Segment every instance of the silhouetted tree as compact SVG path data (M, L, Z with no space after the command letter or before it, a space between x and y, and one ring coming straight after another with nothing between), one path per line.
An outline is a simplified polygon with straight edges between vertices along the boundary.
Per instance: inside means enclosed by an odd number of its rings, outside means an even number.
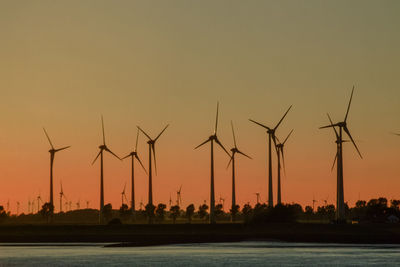
M369 220L375 222L383 222L386 220L388 208L387 205L387 199L382 197L378 199L372 199L367 203L366 214L367 220Z
M199 206L198 213L200 219L206 218L208 214L207 210L209 209L208 205L207 204L203 204Z
M214 210L216 218L220 219L223 215L224 213L222 204L218 204L215 206L215 210Z
M242 209L242 213L244 218L244 221L247 222L250 218L253 211L253 210L250 204L245 204Z
M186 216L187 218L189 223L191 223L193 214L194 214L195 209L194 204L191 204L187 206L186 211Z
M5 221L7 218L8 217L6 212L3 206L0 206L0 223Z
M155 215L155 206L151 204L147 204L145 207L145 210L146 216L148 219L149 223L152 223L153 221L153 219Z
M119 210L119 214L121 219L124 220L128 220L132 214L132 213L127 204L122 204Z
M240 207L239 205L236 205L230 209L230 212L232 217L232 221L236 220L235 219L237 214L238 214Z
M54 212L54 206L48 202L47 202L42 205L42 210L41 208L40 213L45 219L46 217L46 221L49 222L50 217Z
M156 217L157 221L161 223L164 220L165 214L166 205L161 203L159 204L158 204L157 208L155 212L156 212Z
M313 210L311 206L306 206L305 209L305 214L309 216L312 215L313 215Z
M103 207L103 214L104 218L106 221L107 222L111 220L112 216L112 205L109 203L107 204Z
M173 205L175 206L171 206L170 211L170 217L172 217L174 225L176 222L177 217L180 215L180 207L177 205Z

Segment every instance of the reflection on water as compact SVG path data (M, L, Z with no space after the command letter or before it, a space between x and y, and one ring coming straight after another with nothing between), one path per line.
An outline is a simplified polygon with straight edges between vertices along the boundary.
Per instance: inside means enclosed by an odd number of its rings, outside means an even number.
M330 266L340 265L363 266L367 265L394 266L400 263L400 245L355 245L300 243L268 242L240 242L236 243L198 244L173 245L146 247L105 248L103 244L90 244L80 243L60 245L44 244L38 246L31 244L20 244L16 246L12 244L3 244L0 248L0 266L30 266L34 265L47 266L135 266L258 266L280 266L284 265L297 266L323 265Z

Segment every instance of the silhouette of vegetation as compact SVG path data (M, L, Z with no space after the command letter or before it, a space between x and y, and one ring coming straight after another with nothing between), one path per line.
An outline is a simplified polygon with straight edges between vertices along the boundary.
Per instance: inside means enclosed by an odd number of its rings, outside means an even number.
M237 214L239 213L240 207L239 205L236 205L230 209L230 211L232 218L233 222L235 219Z
M103 215L106 222L110 221L111 220L113 215L112 212L112 205L109 203L105 205L103 209Z
M177 217L180 215L180 207L177 205L173 205L175 206L171 206L170 211L170 216L173 220L174 225L176 222Z
M46 218L46 221L49 222L50 218L54 212L54 206L48 202L47 202L42 205L42 209L38 212L42 215L42 217Z
M164 222L165 214L166 205L161 203L159 204L158 204L157 208L155 212L156 212L156 218L159 223L161 223L163 220Z
M3 206L0 206L0 223L4 222L4 220L5 222L8 216Z
M195 208L194 204L191 204L187 206L186 211L186 216L188 220L188 223L191 223L192 222L192 218L194 214Z
M132 213L127 204L122 204L119 210L119 214L122 221L127 221L131 217Z
M155 215L155 209L156 207L152 204L147 204L145 207L145 212L147 220L148 218L149 223L152 223L153 220Z
M198 215L200 219L207 219L208 213L207 211L209 208L207 204L202 204L201 206L200 204L198 211Z

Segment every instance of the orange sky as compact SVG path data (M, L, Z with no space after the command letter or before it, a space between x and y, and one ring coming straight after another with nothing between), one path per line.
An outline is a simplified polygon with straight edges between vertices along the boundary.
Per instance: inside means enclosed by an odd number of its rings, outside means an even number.
M286 174L283 178L283 201L311 205L313 196L323 205L323 198L334 204L336 191L336 174L330 170L335 154L334 133L330 130L318 130L319 126L327 124L326 111L336 120L343 119L351 87L356 87L348 123L365 159L360 160L352 146L346 143L344 150L345 199L352 205L358 198L367 199L374 197L400 198L399 160L400 139L389 132L399 131L400 37L398 32L400 4L396 1L347 1L323 2L265 1L246 3L239 1L174 1L118 2L98 1L94 4L89 2L20 1L3 3L0 12L0 120L2 127L0 133L0 204L5 205L9 199L11 210L16 211L16 200L21 202L21 211L26 212L28 200L40 194L46 201L49 196L49 145L42 130L44 125L56 146L72 145L71 149L58 153L55 162L56 211L58 207L59 184L62 179L66 196L74 202L90 200L90 207L99 208L99 164L91 165L101 142L100 114L104 115L108 145L117 155L125 156L134 145L137 124L154 136L169 122L169 127L157 144L158 175L154 179L154 198L156 203L176 199L176 191L182 183L183 206L193 202L197 205L209 198L209 146L196 151L192 149L209 136L213 130L216 102L220 101L220 139L227 148L233 146L229 121L234 120L239 148L254 159L237 158L237 199L239 204L256 202L255 192L260 192L263 202L267 199L266 133L249 122L249 118L273 126L290 104L294 106L276 134L281 138L294 128L294 132L286 147ZM119 208L124 183L130 181L130 164L105 155L105 200ZM231 173L226 168L229 159L220 150L216 150L216 198L223 197L227 206L230 201ZM137 208L140 201L147 202L147 176L137 167ZM141 135L139 147L140 156L147 168L147 144ZM274 194L276 194L276 173L274 169Z

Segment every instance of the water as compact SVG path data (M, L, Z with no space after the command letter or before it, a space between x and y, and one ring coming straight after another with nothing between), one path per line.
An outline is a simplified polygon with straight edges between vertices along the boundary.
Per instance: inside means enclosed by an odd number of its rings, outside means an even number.
M232 266L336 266L340 265L359 266L373 265L380 266L400 266L400 245L357 245L269 242L238 242L239 243L196 244L174 245L147 247L135 247L107 248L102 244L68 244L54 246L50 244L37 245L23 244L16 246L10 246L4 243L0 248L0 266L117 266Z

